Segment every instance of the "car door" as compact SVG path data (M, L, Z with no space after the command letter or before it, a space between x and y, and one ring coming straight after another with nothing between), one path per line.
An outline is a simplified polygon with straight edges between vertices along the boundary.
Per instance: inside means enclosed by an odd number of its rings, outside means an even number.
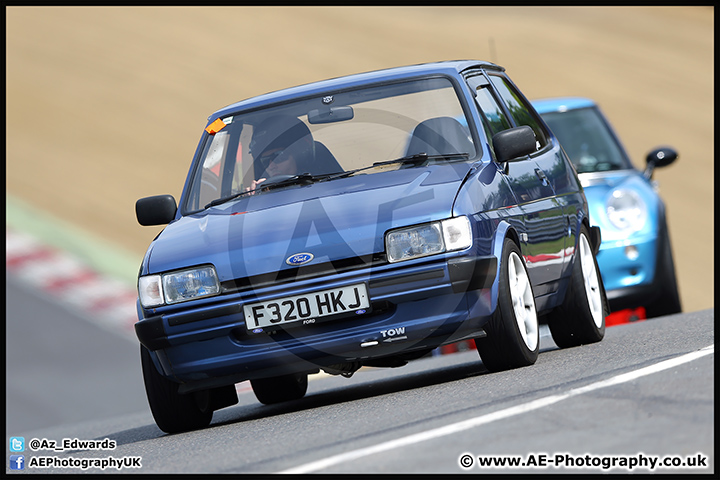
M515 126L528 125L535 131L539 151L523 160L510 162L504 165L504 173L522 212L521 220L514 225L520 236L521 250L525 259L536 297L541 297L557 290L559 278L562 274L568 230L568 222L562 205L556 198L553 184L557 173L557 161L543 126L535 120L524 99L503 76L488 74L470 78L467 82L475 89L477 107L486 123L488 138L498 132ZM537 307L542 308L542 298Z

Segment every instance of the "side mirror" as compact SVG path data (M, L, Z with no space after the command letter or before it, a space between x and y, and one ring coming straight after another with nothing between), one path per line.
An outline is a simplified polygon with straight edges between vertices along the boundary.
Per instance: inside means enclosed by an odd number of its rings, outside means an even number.
M175 217L177 210L177 205L173 195L158 195L140 199L136 201L135 209L137 219L140 225L147 226L162 225L170 223Z
M674 162L678 158L678 154L672 147L660 147L653 150L647 155L646 160L647 165L643 175L648 179L651 179L653 174L654 168L667 166Z
M535 133L530 126L521 126L499 132L493 136L492 142L497 161L500 163L511 161L535 152L537 150Z

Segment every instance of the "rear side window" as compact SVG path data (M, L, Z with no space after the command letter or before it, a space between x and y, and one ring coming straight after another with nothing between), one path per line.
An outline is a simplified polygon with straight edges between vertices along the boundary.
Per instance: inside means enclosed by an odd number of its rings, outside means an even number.
M525 125L529 126L534 130L538 144L538 150L544 149L548 142L548 136L539 121L533 113L533 111L516 90L502 77L490 75L489 78L506 104L514 121L517 126Z

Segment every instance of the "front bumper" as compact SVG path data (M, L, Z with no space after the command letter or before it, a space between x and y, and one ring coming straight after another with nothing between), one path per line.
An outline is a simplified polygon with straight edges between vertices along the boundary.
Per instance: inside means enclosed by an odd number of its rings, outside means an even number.
M610 305L612 311L644 305L648 299L655 295L655 289L653 285L656 273L658 251L656 237L630 242L618 241L611 245L603 245L597 255L597 259Z
M140 343L156 354L166 376L182 383L185 391L298 372L316 371L320 367L384 357L434 348L438 346L484 335L483 325L494 310L496 301L491 294L497 271L497 258L492 256L481 257L450 254L394 264L387 264L351 272L253 288L164 308L134 325ZM366 283L372 306L367 314L322 321L310 325L294 324L270 333L252 333L246 328L242 304L287 297L360 282Z

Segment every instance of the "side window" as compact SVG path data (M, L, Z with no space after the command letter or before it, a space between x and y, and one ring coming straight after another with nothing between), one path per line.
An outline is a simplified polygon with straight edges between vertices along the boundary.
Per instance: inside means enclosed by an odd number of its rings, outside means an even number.
M220 131L208 136L203 148L202 159L202 169L196 170L183 212L200 210L211 201L238 192L242 190L242 171L243 139L240 135L242 125L235 126L232 122L232 116L222 119L228 126Z
M492 138L495 134L511 127L511 124L491 90L490 85L485 76L481 75L477 75L467 79L469 87L475 90L475 103L478 108L485 134L491 150L493 150L492 142Z
M518 126L525 125L529 126L534 130L538 144L538 150L544 149L548 142L548 137L545 131L526 103L522 99L515 89L502 77L491 75L489 77L507 106L514 121Z
M489 88L481 86L476 90L476 102L491 132L490 133L489 137L499 132L510 128L510 123L492 95L492 94Z

